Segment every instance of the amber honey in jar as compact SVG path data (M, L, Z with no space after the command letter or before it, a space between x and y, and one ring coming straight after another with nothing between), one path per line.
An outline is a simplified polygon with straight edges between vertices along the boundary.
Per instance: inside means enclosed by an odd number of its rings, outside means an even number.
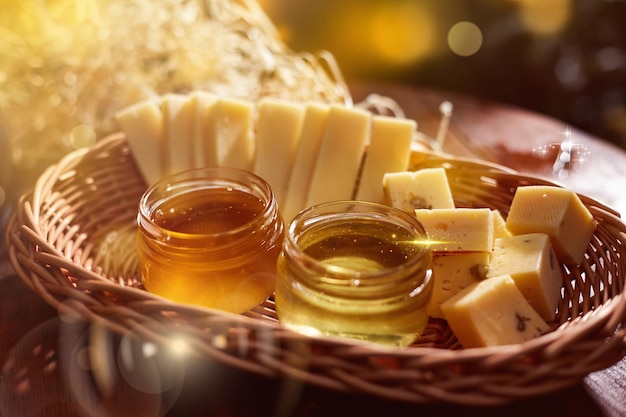
M426 233L418 221L406 213L381 204L353 201L343 201L322 204L305 210L293 219L285 235L282 254L279 258L275 297L277 315L284 327L312 336L333 336L346 337L398 347L410 345L423 331L428 321L426 306L432 291L431 266L431 254L426 241Z
M148 189L141 198L139 206L137 242L140 274L146 290L180 303L193 304L238 313L245 312L263 302L274 290L277 258L280 252L283 239L283 224L272 189L264 180L249 172L228 168L204 168L190 170L169 176Z

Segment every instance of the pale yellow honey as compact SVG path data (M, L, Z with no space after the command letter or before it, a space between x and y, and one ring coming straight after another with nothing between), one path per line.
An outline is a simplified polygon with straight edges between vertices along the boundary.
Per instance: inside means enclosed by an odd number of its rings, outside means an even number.
M361 221L351 219L345 223L339 222L317 228L299 242L303 257L295 260L288 252L279 258L276 297L277 313L282 324L301 333L312 335L345 337L394 346L405 346L410 344L421 334L427 323L426 305L431 292L430 279L430 256L414 235L399 227L385 222L377 222L370 219ZM306 259L316 259L323 269L315 271L306 267ZM420 261L409 268L403 269L403 265L408 265L410 260L418 257Z

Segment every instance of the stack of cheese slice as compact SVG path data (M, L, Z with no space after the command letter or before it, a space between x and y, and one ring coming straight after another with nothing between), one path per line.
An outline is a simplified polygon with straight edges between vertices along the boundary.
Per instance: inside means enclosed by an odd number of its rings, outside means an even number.
M414 172L391 173L384 175L384 185L389 202L396 207L415 214L426 230L433 253L433 293L427 308L431 317L445 319L463 346L467 348L518 343L541 335L549 329L548 323L554 320L561 297L563 282L561 263L578 265L582 260L596 226L592 215L573 191L554 186L526 186L518 188L513 198L506 220L499 211L486 208L455 208L444 168L430 168Z
M378 202L384 201L382 178L385 173L407 170L413 136L416 131L416 122L412 120L372 114L362 109L318 103L299 103L269 98L256 102L219 96L210 93L197 91L189 94L169 94L141 102L123 109L116 114L116 120L126 136L139 168L148 184L152 184L170 174L192 168L221 166L237 168L253 172L267 181L273 189L284 217L288 221L302 209L322 202L354 198Z

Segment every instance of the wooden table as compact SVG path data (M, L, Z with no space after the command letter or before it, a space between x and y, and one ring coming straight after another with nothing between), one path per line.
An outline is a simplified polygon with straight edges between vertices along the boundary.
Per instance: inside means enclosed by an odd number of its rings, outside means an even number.
M348 395L250 376L214 363L181 365L185 383L180 390L172 390L164 395L150 394L125 382L116 383L114 391L98 392L98 384L84 368L90 353L85 347L85 337L94 336L93 328L85 324L64 320L13 275L2 252L0 259L0 361L4 365L0 382L0 417L40 416L118 416L161 416L166 409L168 416L340 416L529 416L626 416L626 359L608 369L591 374L580 384L546 396L521 400L504 406L490 407L465 407L446 404L412 405ZM430 90L391 85L353 84L352 89L356 101L373 92L396 98L408 116L418 121L420 132L436 137L441 117L439 107L443 100L449 100L455 106L443 150L459 155L479 157L529 173L552 178L555 158L560 152L567 126L557 121L507 106ZM560 181L579 192L583 192L626 213L626 198L621 191L626 178L626 153L598 138L573 130L570 169L561 169ZM205 375L215 375L214 382L207 385ZM121 355L122 351L111 351L112 355Z

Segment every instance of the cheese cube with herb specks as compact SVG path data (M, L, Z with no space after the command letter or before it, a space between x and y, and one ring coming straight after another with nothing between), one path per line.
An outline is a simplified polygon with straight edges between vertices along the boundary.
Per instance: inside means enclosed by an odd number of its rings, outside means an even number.
M545 233L551 236L553 246L560 261L569 264L580 264L590 241L595 228L595 221L592 215L574 191L554 186L523 186L516 189L506 221L506 228L515 235L531 233Z
M439 318L444 318L441 308L441 304L471 284L479 281L485 278L491 255L487 252L466 252L464 253L452 253L441 254L433 256L432 264L433 282L433 291L427 307L427 312L430 317Z
M495 346L520 343L534 338L546 333L549 329L548 325L527 301L513 280L509 275L501 275L472 284L442 304L441 308L445 318L456 337L464 348Z
M489 266L487 277L493 277L505 274L509 274L525 297L537 312L547 321L553 321L560 297L563 279L559 263L553 249L548 234L535 233L495 239L494 248Z
M455 209L415 209L415 216L427 232L430 246L433 252L491 252L493 245L493 222L491 209L486 208L459 208Z
M443 168L427 168L412 172L410 171L387 173L383 176L383 187L387 201L392 207L397 208L406 212L412 212L416 209L451 209L455 208L454 202L449 185L445 169Z

